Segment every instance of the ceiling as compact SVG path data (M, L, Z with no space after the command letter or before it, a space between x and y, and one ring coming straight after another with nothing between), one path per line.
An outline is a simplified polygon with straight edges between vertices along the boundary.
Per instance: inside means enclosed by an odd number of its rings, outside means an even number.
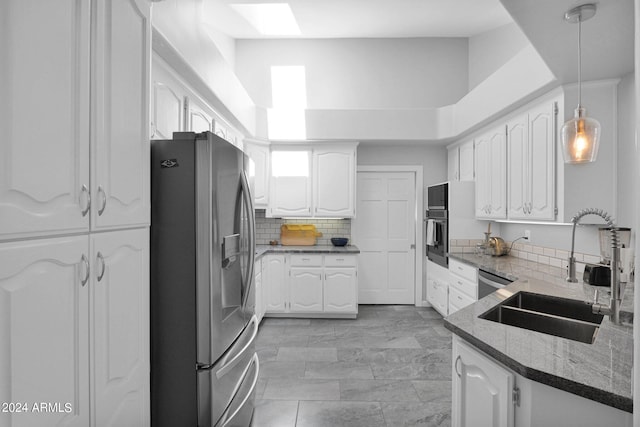
M300 34L295 36L266 36L260 33L230 5L273 3L278 0L203 0L203 20L221 32L235 39L276 38L290 37L305 38L389 38L412 37L470 37L513 22L510 16L498 0L289 0L288 3L300 29Z

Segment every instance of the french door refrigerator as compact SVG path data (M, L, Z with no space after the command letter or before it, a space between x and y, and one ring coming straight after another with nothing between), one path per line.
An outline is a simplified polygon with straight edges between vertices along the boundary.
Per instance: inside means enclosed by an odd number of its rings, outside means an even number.
M258 328L252 287L255 250L255 219L248 175L249 159L242 151L223 139L211 133L178 132L173 134L173 140L154 140L151 144L152 213L151 243L151 420L154 427L177 427L248 426L252 417L259 364L254 344Z

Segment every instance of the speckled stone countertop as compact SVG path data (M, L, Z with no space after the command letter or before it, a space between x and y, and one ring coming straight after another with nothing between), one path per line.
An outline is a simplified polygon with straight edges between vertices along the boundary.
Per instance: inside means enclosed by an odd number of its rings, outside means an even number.
M615 325L605 316L593 344L587 344L494 322L478 317L515 293L523 291L592 302L595 287L580 283L569 283L564 280L564 271L558 268L509 257L481 257L469 254L450 254L450 257L515 280L512 284L477 301L445 318L446 327L478 348L523 377L629 412L633 412L633 377L632 373L633 359L633 328L629 325ZM628 300L633 294L628 288L624 294L626 314L632 316L632 305ZM606 295L598 299L603 302L607 299Z
M256 245L256 259L268 253L281 253L279 254L296 253L323 254L359 254L360 252L359 248L354 245L350 245L339 247L331 245L296 246L268 245Z

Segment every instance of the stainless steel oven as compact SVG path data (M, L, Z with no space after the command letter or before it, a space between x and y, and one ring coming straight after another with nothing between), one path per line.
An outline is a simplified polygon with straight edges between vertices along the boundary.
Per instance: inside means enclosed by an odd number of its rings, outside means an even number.
M429 260L438 264L446 268L448 267L448 247L449 243L448 228L448 183L440 184L429 186L427 190L427 201L428 209L425 216L426 225L425 223L426 234L425 238L426 246L426 253Z
M426 213L426 251L428 259L446 268L448 267L448 211L444 210L428 210Z

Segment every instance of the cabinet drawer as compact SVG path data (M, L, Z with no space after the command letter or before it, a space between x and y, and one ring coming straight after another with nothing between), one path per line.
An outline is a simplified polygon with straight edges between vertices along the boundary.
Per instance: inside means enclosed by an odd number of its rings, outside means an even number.
M453 314L454 312L467 306L473 303L474 301L473 299L466 295L461 292L454 287L449 287L449 298L448 302L449 310L449 314Z
M477 269L474 267L465 263L449 258L449 270L453 273L475 283L477 280Z
M325 267L356 267L357 263L356 256L352 255L325 255L325 261L324 263Z
M477 299L478 293L477 288L478 290L477 282L473 282L471 281L452 274L450 278L450 287L455 287L459 291L465 294L469 297L474 301L478 300Z
M290 260L291 266L307 266L322 267L322 255L312 255L307 254L303 255L291 255Z

